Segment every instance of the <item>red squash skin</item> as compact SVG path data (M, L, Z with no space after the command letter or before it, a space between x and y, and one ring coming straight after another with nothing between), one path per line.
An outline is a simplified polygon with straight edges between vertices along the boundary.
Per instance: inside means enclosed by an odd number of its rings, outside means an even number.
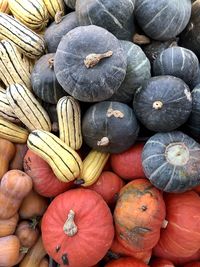
M122 179L117 175L114 173L110 171L103 171L96 182L92 185L87 188L95 191L101 195L108 205L114 205L117 199L117 196L120 190L124 185L124 183Z
M97 264L104 256L106 254L112 243L114 235L114 229L112 215L106 203L101 196L94 191L87 189L78 188L76 189L72 189L57 196L50 204L42 219L41 227L43 243L46 251L53 259L64 267L65 267L63 260L63 255L67 255L68 267L88 267ZM63 231L63 227L67 219L70 210L75 211L75 216L74 221L79 231L73 236L69 236Z
M144 145L144 143L137 143L132 146L132 147L125 151L121 153L117 154L111 154L110 158L112 170L118 175L122 178L127 180L131 180L145 177L145 175L143 171L142 162L142 152Z
M167 212L166 219L168 222L166 228L161 230L161 234L160 239L158 243L154 249L154 254L158 257L162 257L166 258L164 255L167 255L167 258L168 259L175 257L186 257L191 256L197 252L199 248L200 244L200 198L198 194L193 191L188 191L188 192L176 194L165 194L166 212Z
M158 258L156 258L152 260L150 266L153 267L175 267L175 265L170 261L166 259Z
M200 185L195 187L192 189L199 194L200 194Z
M58 195L59 194L64 192L69 189L73 187L73 182L64 183L64 182L59 181L57 177L56 177L48 163L36 154L30 150L28 150L25 156L23 161L24 171L32 178L34 190L39 194L46 197L53 197Z
M145 264L145 263L138 259L136 259L132 257L123 257L125 258L116 259L118 260L113 260L106 264L105 267L147 267L150 265Z
M116 233L117 238L121 244L125 247L135 251L149 250L153 248L157 243L160 237L160 229L164 221L166 213L165 204L161 192L156 188L146 179L137 179L130 182L123 187L120 191L119 196L114 212L114 217ZM145 207L145 210L142 208Z
M142 261L147 264L148 264L152 254L152 250L142 250L139 252L135 252L133 249L133 251L129 248L124 247L118 240L115 236L110 249L109 250L117 256L122 257L120 256L125 257L130 256L128 257L133 257Z
M184 265L183 267L200 267L200 261L196 262L191 262Z

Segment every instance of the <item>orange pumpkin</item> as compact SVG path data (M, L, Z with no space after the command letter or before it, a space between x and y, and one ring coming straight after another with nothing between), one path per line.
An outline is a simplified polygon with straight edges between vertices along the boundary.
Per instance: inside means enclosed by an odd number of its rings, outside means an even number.
M127 180L131 180L145 177L145 175L143 171L142 162L142 152L144 145L144 143L137 143L132 146L132 147L125 151L121 153L115 154L111 154L110 160L111 162L111 166L113 171L122 178Z
M158 241L160 237L160 230L162 226L163 222L165 218L165 204L162 195L159 190L154 187L147 179L137 179L130 182L123 187L120 191L119 196L114 212L114 218L117 237L120 243L124 246L136 251L146 250L150 250L155 246Z
M118 260L113 260L106 264L105 267L148 267L148 265L141 261L141 260L133 258L134 257L123 257L125 258L116 259Z
M159 258L154 258L151 262L150 266L153 267L175 267L175 265L170 261L165 259Z

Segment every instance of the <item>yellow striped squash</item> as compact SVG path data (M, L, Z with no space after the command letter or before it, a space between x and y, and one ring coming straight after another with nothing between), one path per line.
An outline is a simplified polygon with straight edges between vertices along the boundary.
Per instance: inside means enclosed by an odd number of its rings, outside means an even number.
M28 148L46 161L51 167L56 176L60 181L67 182L71 181L79 177L80 173L82 169L82 161L80 157L77 152L68 146L61 140L53 134L45 131L40 130L36 130L31 132L28 138L27 143Z
M16 115L15 114L13 110L8 101L6 94L6 90L0 87L0 117L1 117L9 121L14 122L18 122L20 121Z
M15 18L16 18L25 25L31 29L36 31L40 31L44 28L45 28L47 24L49 19L49 15L46 7L43 0L9 0L9 6L11 11Z
M60 14L64 15L64 1L62 0L44 0L44 2L46 6L48 11L51 18L51 19L55 19L56 14L57 14L61 13Z
M85 187L89 186L95 183L100 175L106 163L109 158L110 154L108 153L97 151L93 149L92 149L83 161L83 167L80 177L77 181L77 185L79 183L79 179L81 181L81 185Z
M35 97L33 93L23 85L19 84L14 84L9 86L6 90L7 92L6 91L7 98L16 115L25 126L31 131L38 129L46 130L47 131L51 131L51 124L50 119L47 113Z
M28 133L29 134L27 130L7 120L3 118L0 118L0 138L3 138L15 143L26 143L28 137Z
M0 12L3 12L8 14L9 12L10 14L9 3L8 5L8 0L0 0Z
M81 121L81 112L79 102L72 97L70 96L65 96L61 98L60 98L57 104L57 111L59 130L59 136L61 140L67 144L67 145L76 150L80 149L80 148L82 144Z
M19 48L22 53L31 58L35 59L41 56L45 51L45 46L44 39L36 33L30 29L22 23L11 16L7 14L0 12L0 40L9 40L13 43Z
M19 83L23 84L29 88L30 90L31 88L31 83L30 78L31 74L30 65L33 65L32 64L31 60L22 54L19 50L16 45L11 42L6 40L2 40L0 43L0 78L7 87L11 84L15 83Z

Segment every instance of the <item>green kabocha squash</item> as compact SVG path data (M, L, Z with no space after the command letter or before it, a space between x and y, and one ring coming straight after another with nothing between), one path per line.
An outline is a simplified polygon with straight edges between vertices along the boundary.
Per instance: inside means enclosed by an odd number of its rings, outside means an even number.
M132 40L133 35L134 31L134 21L133 16L135 4L135 0L104 0L76 0L76 10L78 21L80 25L89 25L93 24L104 28L115 35L118 39L127 40Z
M75 9L76 1L77 0L64 0L65 4L72 9Z
M158 40L168 40L176 36L182 32L188 23L190 18L191 12L191 0L158 0L160 1L154 0L137 0L134 13L137 21L139 25L145 33L153 39Z
M78 100L86 102L96 102L105 100L111 97L117 90L125 78L127 62L125 54L118 39L112 34L103 28L93 25L88 26L79 26L69 32L64 36L59 44L55 55L54 66L55 73L58 81L66 92Z
M44 101L52 104L56 104L59 99L63 96L67 94L66 93L58 82L55 75L54 70L54 53L50 53L50 54L43 55L35 64L33 70L31 74L31 82L32 88L34 92L38 97Z
M137 117L146 128L152 131L161 132L165 132L174 130L186 122L191 112L192 108L192 99L189 87L187 85L184 81L178 78L167 75L159 76L153 77L147 81L145 85L141 88L137 90L134 96L133 106Z
M57 49L59 43L64 35L68 33L71 30L78 26L78 22L77 20L76 13L75 12L71 12L61 18L61 20L59 23L53 22L46 28L44 35L44 39L46 43L47 49L49 53L55 53Z
M196 86L199 80L200 71L198 58L197 57L191 50L181 47L170 47L162 52L155 60L153 64L153 72L154 76L161 75L171 75L179 78L183 80L192 89Z
M139 126L132 108L131 108L126 104L118 102L110 101L103 101L92 105L86 112L83 117L82 122L82 132L83 138L86 144L90 147L98 151L112 153L119 153L124 151L132 146L136 140L139 130Z
M187 191L200 184L200 145L193 139L187 135L179 131L172 131L167 133L158 133L152 136L146 143L143 149L142 156L142 163L144 171L146 176L154 186L161 190L168 192L182 192Z

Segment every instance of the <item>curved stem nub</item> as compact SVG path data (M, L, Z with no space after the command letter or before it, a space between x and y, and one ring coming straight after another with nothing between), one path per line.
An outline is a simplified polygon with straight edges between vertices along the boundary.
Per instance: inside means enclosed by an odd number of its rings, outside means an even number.
M99 141L97 141L97 145L100 146L107 146L109 143L109 138L107 137L101 137L103 138Z
M153 104L153 108L157 110L161 109L163 107L163 103L162 102L158 100L157 102L156 100Z
M60 23L62 21L63 11L57 11L57 13L55 15L54 19L56 24Z
M73 210L70 210L68 214L68 217L63 227L63 229L64 233L70 237L74 236L77 233L78 229L74 221L75 213Z
M98 64L101 59L111 57L113 53L112 51L108 51L102 54L98 54L92 53L85 57L87 58L84 59L84 63L86 67L87 68L91 68Z
M52 57L53 58L49 58L48 62L50 70L51 69L52 69L54 65L54 58Z

